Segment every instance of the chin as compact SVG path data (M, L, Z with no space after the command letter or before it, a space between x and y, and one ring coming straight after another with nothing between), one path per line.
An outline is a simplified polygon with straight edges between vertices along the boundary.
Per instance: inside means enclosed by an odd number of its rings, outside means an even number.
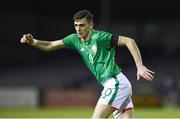
M84 38L80 35L78 35L79 38Z

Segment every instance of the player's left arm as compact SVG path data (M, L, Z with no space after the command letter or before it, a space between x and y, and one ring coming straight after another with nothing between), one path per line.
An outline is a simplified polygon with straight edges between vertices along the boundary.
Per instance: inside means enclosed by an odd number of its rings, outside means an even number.
M118 39L118 46L126 46L130 52L133 57L134 60L137 68L137 80L141 79L139 78L142 77L147 80L152 80L153 78L153 76L154 72L150 70L143 65L143 63L140 51L134 39L127 37L123 36L119 36Z

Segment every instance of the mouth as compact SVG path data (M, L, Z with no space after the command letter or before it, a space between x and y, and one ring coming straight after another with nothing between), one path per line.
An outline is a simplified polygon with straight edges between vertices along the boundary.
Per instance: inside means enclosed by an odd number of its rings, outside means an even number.
M82 33L78 32L77 31L78 36L82 36Z

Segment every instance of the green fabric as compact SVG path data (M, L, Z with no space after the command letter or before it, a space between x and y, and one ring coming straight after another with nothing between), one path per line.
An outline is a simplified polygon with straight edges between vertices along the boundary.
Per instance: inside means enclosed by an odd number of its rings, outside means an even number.
M116 76L113 76L113 80L114 79L116 83L115 86L115 90L113 94L111 99L110 100L108 104L110 104L110 106L113 102L117 94L119 87L119 82Z
M70 35L64 38L63 37L63 42L67 48L69 48L76 51L80 54L83 59L85 63L94 75L98 81L99 83L103 84L105 80L109 77L117 74L121 72L121 70L115 62L115 47L114 49L111 45L111 40L112 34L107 32L95 30L93 30L90 37L87 41L82 41L78 36L76 33Z

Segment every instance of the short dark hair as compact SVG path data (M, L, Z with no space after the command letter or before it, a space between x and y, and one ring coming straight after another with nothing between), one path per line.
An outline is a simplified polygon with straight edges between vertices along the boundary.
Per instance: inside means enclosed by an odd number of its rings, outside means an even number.
M78 11L78 12L74 14L73 19L74 21L79 20L84 18L88 21L91 22L89 21L93 22L93 14L89 11L85 9L84 10Z

